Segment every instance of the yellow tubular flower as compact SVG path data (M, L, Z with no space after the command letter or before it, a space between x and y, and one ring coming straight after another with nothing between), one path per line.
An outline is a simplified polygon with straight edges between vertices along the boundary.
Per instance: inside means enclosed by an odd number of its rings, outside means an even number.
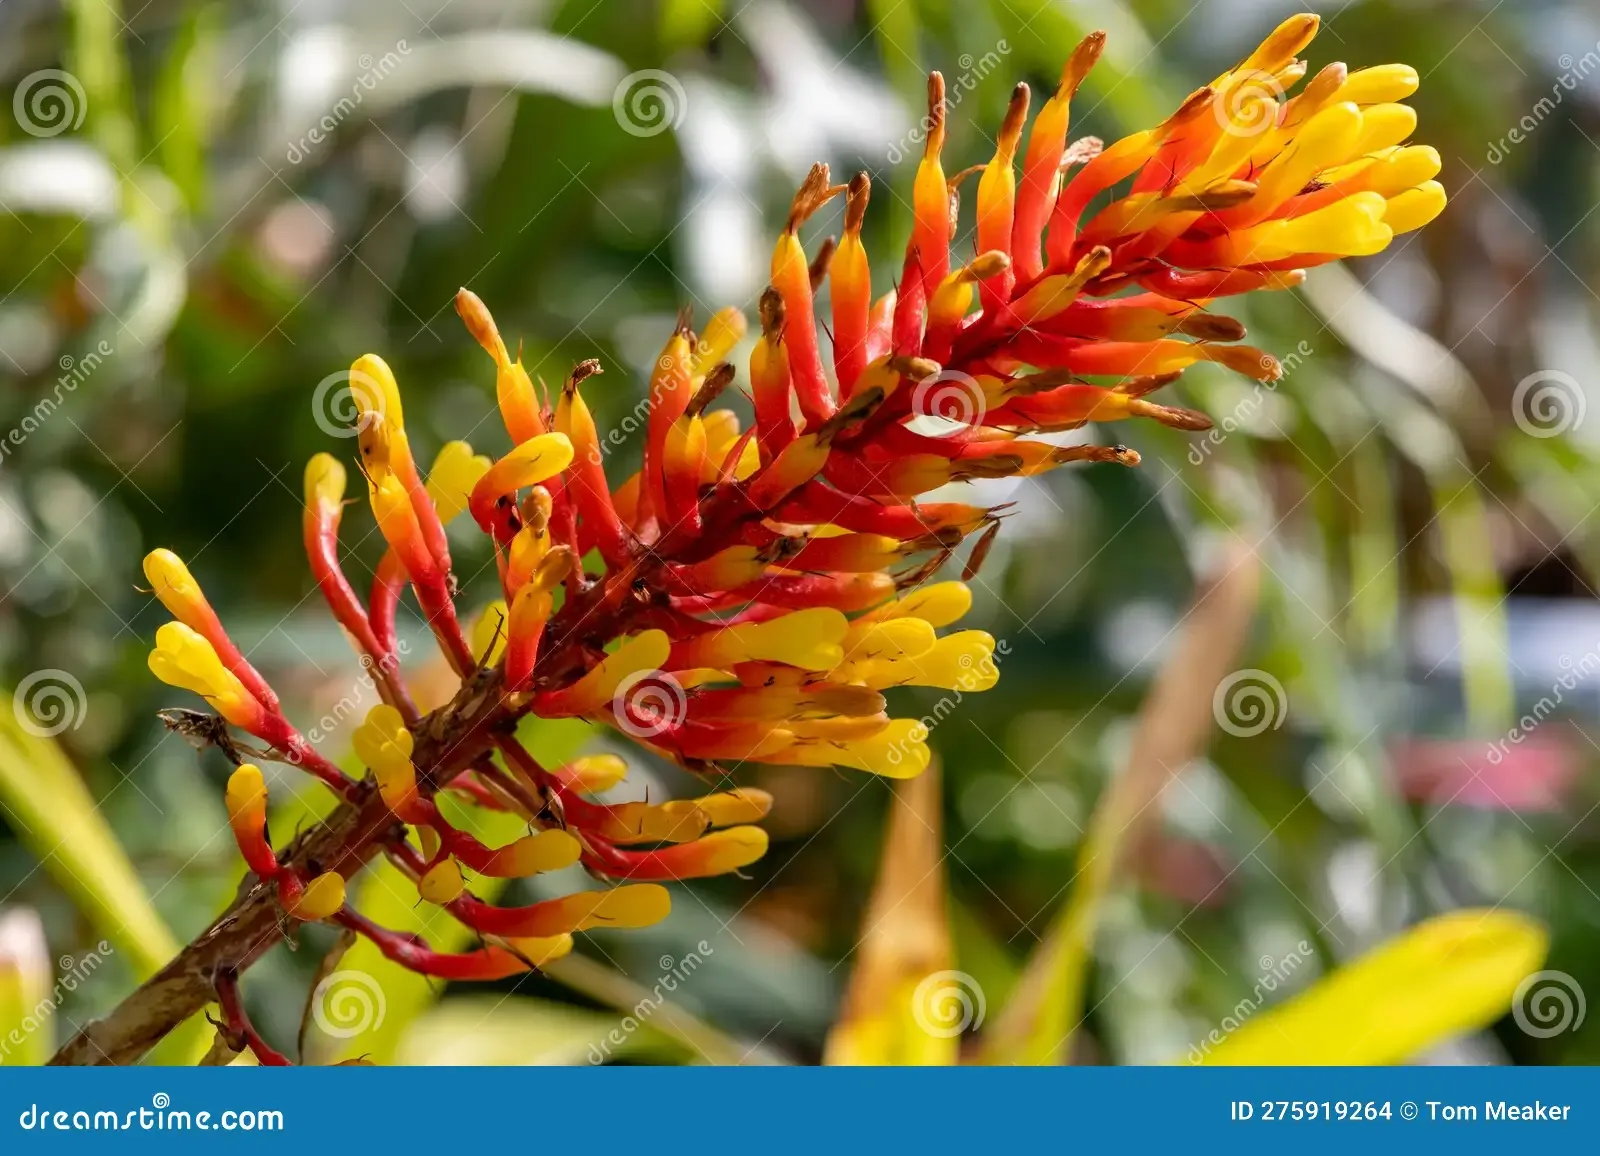
M337 873L331 871L318 876L306 885L298 900L287 907L288 914L298 920L309 922L325 919L337 912L344 906L346 895L344 879Z
M441 523L447 524L466 510L472 491L491 466L490 459L483 455L475 455L467 442L458 440L446 443L439 451L429 472L426 483L426 492L437 508Z
M205 698L230 723L253 732L261 726L266 714L260 703L250 695L238 678L224 667L211 644L190 627L180 622L170 622L157 629L155 648L148 657L148 667L156 677L171 686L189 690Z

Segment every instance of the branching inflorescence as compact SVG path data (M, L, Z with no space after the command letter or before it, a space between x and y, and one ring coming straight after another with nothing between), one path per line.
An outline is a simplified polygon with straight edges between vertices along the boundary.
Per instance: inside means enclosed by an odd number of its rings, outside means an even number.
M927 147L914 181L914 228L895 290L873 301L861 229L871 186L865 173L837 186L819 164L801 186L775 250L747 375L755 426L711 405L737 374L725 360L745 333L743 313L725 309L697 333L683 320L654 365L642 469L613 489L584 392L599 364L579 363L553 400L536 388L478 297L463 289L456 309L496 364L498 406L514 448L492 463L461 441L445 445L424 479L408 445L397 382L380 357L364 355L351 369L362 473L386 551L365 605L342 574L337 541L347 479L344 465L321 453L306 467L305 545L317 584L383 696L352 737L367 776L351 780L287 722L276 695L231 641L181 560L162 549L146 558L146 575L176 621L160 628L149 666L160 679L203 695L219 715L380 821L354 827L343 870L384 853L484 942L474 951L448 954L375 925L348 906L340 868L281 860L266 836L266 785L256 765L239 765L226 789L232 828L249 869L293 921L330 920L369 937L396 963L442 979L495 979L536 967L570 950L574 931L653 924L669 911L664 882L734 872L765 853L765 793L735 786L692 801L604 804L592 799L626 774L613 755L545 768L514 737L518 717L581 718L612 726L692 771L721 774L743 762L851 768L893 777L915 776L929 761L922 724L888 715L882 691L902 684L978 691L994 684L993 638L978 630L938 633L964 615L971 598L961 581L922 585L973 534L972 570L998 527L998 510L919 497L952 481L1037 474L1070 461L1138 462L1123 446L1063 445L1027 436L1140 416L1186 431L1210 426L1205 416L1148 399L1197 361L1214 361L1265 382L1282 372L1273 357L1241 343L1242 326L1206 308L1217 297L1298 285L1307 266L1378 251L1444 208L1435 150L1406 144L1416 118L1401 102L1419 83L1410 67L1323 68L1291 99L1317 19L1288 19L1243 63L1191 97L1164 123L1111 144L1068 138L1069 102L1103 47L1101 33L1080 44L1035 120L1016 175L1030 92L1019 84L977 189L974 257L952 268L959 185L942 167L944 84L930 76ZM452 704L422 715L401 678L394 620L408 587L462 686ZM505 600L481 615L471 640L458 617L445 524L465 513L494 541ZM475 899L469 877L519 878L579 863L613 885L517 908ZM507 846L489 847L449 821L438 801L514 812L530 832ZM819 207L845 197L843 237L809 261L798 232ZM831 296L831 380L813 304L824 280Z

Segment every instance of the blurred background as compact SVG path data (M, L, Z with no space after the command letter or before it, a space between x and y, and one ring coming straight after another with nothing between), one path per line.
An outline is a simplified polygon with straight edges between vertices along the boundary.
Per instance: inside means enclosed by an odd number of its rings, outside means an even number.
M0 678L16 709L0 712L0 952L57 1006L3 1062L46 1055L220 912L243 873L221 808L226 762L165 731L154 712L191 701L148 676L144 658L163 613L141 586L140 557L158 544L178 550L303 728L362 688L346 645L313 590L299 544L301 467L320 448L352 456L320 385L368 350L395 366L420 459L452 437L501 453L490 366L450 308L459 285L482 296L532 372L550 382L592 355L608 370L590 396L604 425L623 422L679 309L753 308L789 197L813 160L874 176L867 240L883 288L905 239L925 69L951 80L949 172L985 160L1013 82L1048 90L1076 41L1103 26L1111 44L1074 106L1073 134L1113 139L1155 123L1303 4L1263 0L306 0L254 3L3 0L0 20L0 432ZM1600 12L1581 0L1330 0L1309 63L1415 64L1421 141L1439 148L1452 205L1438 222L1376 258L1316 270L1302 290L1229 303L1289 371L1268 389L1203 363L1186 374L1175 399L1218 417L1212 439L1132 422L1111 432L1144 454L1143 468L1079 467L982 491L1017 508L983 570L971 620L1002 640L1000 688L950 704L908 692L901 713L933 712L943 791L919 799L934 829L900 849L940 885L911 906L930 932L992 1020L1076 894L1099 921L1083 959L1071 1056L1082 1063L1158 1063L1180 1058L1245 1001L1271 1003L1429 914L1469 905L1525 911L1544 923L1578 1012L1554 1032L1513 1017L1427 1053L1439 1062L1600 1063L1600 1025L1578 1009L1600 986L1600 418L1587 422L1600 345ZM671 921L651 931L583 937L578 956L553 974L464 992L381 972L380 1012L323 1052L418 1062L567 1062L818 1059L859 959L893 791L869 776L792 768L749 776L776 796L770 854L739 877L680 887ZM327 935L315 928L248 973L245 996L268 1038L293 1042ZM1079 856L1106 787L1157 748L1179 757L1147 774L1139 830L1091 893ZM700 961L664 1010L603 1045L623 1013L692 955ZM473 532L454 545L469 607L495 596L485 540ZM683 776L632 754L631 798L683 792ZM544 727L532 740L550 758L609 742L580 727ZM358 510L345 535L358 588L379 557ZM1204 736L1162 740L1163 710L1188 718L1198 684ZM309 792L273 820L280 841L320 805ZM425 681L431 645L411 613L412 670ZM1197 590L1218 573L1213 610L1186 619ZM380 922L428 918L375 894ZM837 204L809 228L808 244L839 228ZM631 471L639 449L630 439L609 468Z

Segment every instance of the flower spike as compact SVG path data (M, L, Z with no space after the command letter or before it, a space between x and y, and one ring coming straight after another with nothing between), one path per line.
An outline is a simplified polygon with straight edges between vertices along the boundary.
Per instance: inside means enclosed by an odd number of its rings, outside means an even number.
M1308 14L1285 21L1244 61L1189 97L1162 123L1119 140L1069 139L1072 102L1106 45L1095 32L1076 47L1029 129L1027 86L1016 87L987 164L946 177L946 85L930 75L926 143L911 185L912 229L895 286L874 299L862 232L873 189L864 173L840 187L820 163L801 182L775 247L744 384L730 359L745 335L744 313L724 308L697 330L682 313L649 376L642 469L616 480L583 389L600 363L580 360L555 398L542 399L481 300L463 288L455 308L494 366L494 398L512 442L493 461L459 441L443 446L424 480L411 453L394 372L374 354L351 365L358 457L384 553L365 606L339 567L347 467L323 453L306 466L304 541L314 580L382 697L347 734L364 776L352 782L291 725L268 683L231 641L186 566L168 550L148 556L145 576L175 620L160 627L148 663L159 679L204 697L221 719L268 744L258 756L301 764L344 798L315 856L270 844L265 779L258 765L239 765L225 791L230 826L245 862L288 920L327 920L363 936L399 965L445 980L494 980L524 973L571 952L575 933L656 924L672 905L664 883L745 870L764 856L769 795L721 778L743 763L853 770L910 779L931 765L926 725L891 714L891 687L923 686L963 695L994 687L1004 649L986 631L956 628L973 601L965 581L926 581L958 556L975 575L993 544L1005 510L929 495L950 482L1034 475L1073 463L1139 464L1127 445L1056 444L1039 436L1132 420L1197 432L1211 419L1159 395L1201 361L1268 383L1284 369L1213 303L1230 295L1295 288L1313 265L1378 251L1443 211L1439 153L1414 142L1416 71L1404 65L1310 70L1300 57L1319 27ZM627 799L627 762L607 753L547 767L515 738L528 716L585 719L719 784L699 799ZM447 953L373 923L346 901L347 877L381 853L482 944ZM401 679L396 618L408 586L460 682L446 704L424 715ZM504 597L477 615L470 646L462 633L444 527L465 512L491 541ZM504 907L477 898L475 880L525 878L578 865L610 886ZM957 188L978 171L974 253L952 268ZM501 847L477 839L475 808L514 814L527 830ZM843 193L842 236L809 247L802 235L810 217ZM825 366L815 296L826 282L831 300L831 365ZM747 388L755 416L749 429L720 399ZM218 994L237 1012L237 993L224 976Z

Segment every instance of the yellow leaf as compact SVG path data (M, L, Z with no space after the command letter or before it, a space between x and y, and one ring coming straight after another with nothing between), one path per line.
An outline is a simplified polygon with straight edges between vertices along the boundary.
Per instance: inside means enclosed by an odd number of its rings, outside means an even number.
M946 905L938 766L930 766L921 776L896 783L878 875L864 918L861 936L841 1013L826 1039L824 1063L844 1065L952 1065L958 1063L961 1032L981 1025L984 996L970 976L950 970L952 952Z
M0 915L0 1065L35 1066L43 1064L52 1053L49 1018L53 1013L51 986L51 964L42 927L36 914L30 909L13 909ZM44 1016L37 1015L42 1005L50 1007Z
M23 728L15 711L0 710L0 808L20 839L91 922L128 961L141 983L176 955L180 945L157 912L141 880L103 815L97 808L77 770L52 738ZM166 1062L191 1062L205 1052L210 1030L202 1018L194 1017L159 1046L154 1058Z
M1511 911L1466 909L1429 919L1342 968L1284 1004L1253 1017L1211 1049L1202 1062L1213 1065L1374 1065L1407 1062L1436 1044L1494 1022L1510 1008L1520 981L1541 967L1548 945L1547 931L1536 921Z

